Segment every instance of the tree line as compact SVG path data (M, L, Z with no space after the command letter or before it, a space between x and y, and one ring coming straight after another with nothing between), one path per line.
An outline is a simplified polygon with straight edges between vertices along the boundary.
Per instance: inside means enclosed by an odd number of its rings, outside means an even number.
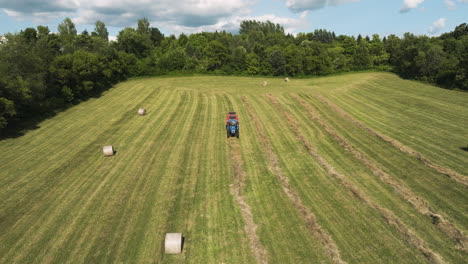
M224 32L209 32L164 36L158 28L152 27L146 18L138 20L136 28L128 27L119 32L116 41L109 41L109 34L103 21L97 21L93 32L83 31L79 35L72 20L67 17L58 27L58 33L52 33L48 27L27 28L15 34L9 33L0 38L0 130L6 127L9 122L13 125L22 120L51 113L97 95L114 84L133 76L162 75L172 73L200 73L244 75L291 76L311 76L353 71L371 70L392 71L403 77L433 83L446 88L468 90L468 27L466 23L457 26L453 31L437 37L417 36L408 32L402 37L390 35L382 39L376 33L370 37L340 35L321 29L308 33L286 34L282 26L271 22L241 21L239 34Z

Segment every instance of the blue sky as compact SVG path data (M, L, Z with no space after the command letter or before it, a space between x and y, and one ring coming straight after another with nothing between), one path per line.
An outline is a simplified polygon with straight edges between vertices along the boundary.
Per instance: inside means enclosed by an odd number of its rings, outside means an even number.
M129 26L134 27L138 18L147 17L153 26L158 27L165 35L204 31L225 30L237 33L240 21L247 19L266 20L282 24L289 33L308 32L321 28L334 31L338 34L355 35L370 35L377 33L383 36L391 34L401 35L406 32L418 34L435 35L452 30L457 25L468 22L468 0L274 0L160 0L156 1L144 0L0 0L0 34L19 31L27 27L35 27L39 25L46 25L53 31L57 31L57 25L66 17L72 18L80 32L85 29L92 31L96 20L102 20L107 26L111 35L115 37L122 28Z

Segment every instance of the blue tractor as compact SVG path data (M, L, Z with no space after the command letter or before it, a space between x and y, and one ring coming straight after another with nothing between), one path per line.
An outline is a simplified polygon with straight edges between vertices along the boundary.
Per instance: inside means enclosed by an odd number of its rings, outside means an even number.
M239 137L239 124L238 120L234 119L229 119L226 125L227 134L227 138L234 137L240 138Z

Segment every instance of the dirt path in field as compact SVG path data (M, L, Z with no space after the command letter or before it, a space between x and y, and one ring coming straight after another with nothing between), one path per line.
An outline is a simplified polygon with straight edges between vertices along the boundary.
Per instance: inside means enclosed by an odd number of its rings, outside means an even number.
M245 186L246 173L243 168L243 164L241 154L241 150L240 145L237 139L229 140L229 149L230 157L232 162L235 180L233 184L230 185L230 192L234 197L240 208L243 219L245 223L244 229L249 241L249 245L255 258L257 263L266 264L268 263L268 255L266 250L261 243L259 238L256 233L257 227L253 219L252 211L245 198L243 194Z
M338 247L332 237L320 226L314 213L305 206L304 205L299 195L290 184L288 178L280 168L278 156L274 152L271 143L264 133L264 129L261 122L255 113L253 108L244 95L242 99L250 118L255 125L260 136L262 144L264 148L264 152L267 157L271 167L270 169L279 179L283 189L287 196L291 201L298 212L305 222L307 228L321 243L324 247L326 255L330 257L334 263L339 263L341 264L346 263L341 257Z
M466 252L468 251L468 238L461 230L451 223L442 215L431 208L427 201L413 193L408 187L401 183L381 169L378 164L369 159L367 156L358 150L344 138L337 134L321 117L318 112L313 109L310 105L296 95L291 96L302 105L306 110L311 118L315 121L329 134L347 151L351 153L356 158L362 162L373 174L381 179L385 183L389 185L402 197L407 201L421 214L429 217L437 228L449 236L452 240L456 242L458 248Z
M322 96L318 95L317 98L343 117L380 139L390 144L401 151L417 159L427 166L441 174L445 175L468 188L468 176L465 176L448 168L438 165L434 163L420 153L394 139L382 134L367 126L350 115L345 112L345 111Z
M386 208L382 207L371 200L365 193L361 191L347 179L347 177L340 173L319 154L317 148L308 141L299 130L298 123L296 119L284 110L277 98L271 95L267 95L267 97L271 102L283 115L286 119L289 126L298 140L302 143L308 154L314 158L327 172L331 176L338 180L344 187L360 200L372 208L378 211L388 224L392 226L404 237L405 241L414 247L420 252L432 263L445 263L441 256L434 252L426 245L425 241L418 236L391 211Z

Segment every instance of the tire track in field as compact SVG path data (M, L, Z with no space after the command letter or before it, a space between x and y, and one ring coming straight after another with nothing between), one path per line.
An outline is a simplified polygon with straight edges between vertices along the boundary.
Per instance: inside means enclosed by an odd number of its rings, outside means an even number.
M467 252L468 250L468 237L463 232L463 231L450 222L441 214L432 209L427 201L413 193L409 188L384 171L377 163L372 161L363 153L356 148L344 138L337 134L322 118L319 113L315 110L307 103L296 95L291 96L304 107L313 121L315 121L329 134L347 151L351 153L356 158L362 162L371 172L385 183L391 186L395 191L415 208L417 212L430 218L433 224L441 231L447 235L457 244L457 248Z
M241 211L241 214L245 224L244 226L245 232L249 241L249 245L252 252L255 257L257 263L261 263L264 264L268 263L268 255L266 250L262 244L256 232L257 226L253 219L252 211L245 198L243 194L245 187L245 180L247 176L243 166L242 158L240 154L241 150L238 140L235 140L234 143L228 143L231 156L231 160L233 168L235 183L230 184L230 191L233 196L238 204Z
M317 98L321 101L327 105L334 111L346 119L350 121L371 134L384 141L390 144L401 151L417 159L427 166L441 174L445 175L454 180L460 184L464 185L465 188L468 188L468 176L465 176L453 170L434 163L420 153L407 146L396 140L388 136L384 135L369 127L364 124L353 117L347 113L345 111L322 96L318 95Z
M441 264L445 262L440 255L432 251L427 245L424 240L418 236L391 211L388 209L379 205L373 201L363 192L358 189L353 183L348 180L346 176L340 173L319 154L317 148L310 143L303 135L300 131L297 120L283 108L277 98L271 95L266 96L279 112L282 113L288 122L288 124L296 137L302 144L308 153L312 157L319 163L321 167L325 169L329 175L336 179L349 191L358 199L372 208L379 212L379 213L389 225L393 226L404 238L405 242L406 242L418 250L422 254L432 263Z
M333 262L342 264L346 263L341 257L340 252L333 238L320 226L314 213L304 205L299 195L290 184L288 178L281 169L279 163L279 159L273 150L272 144L264 133L264 129L260 121L256 115L252 106L248 101L246 97L242 96L241 98L251 119L255 125L259 134L264 149L264 153L267 157L270 164L272 173L278 177L284 191L306 224L307 229L318 239L325 249L325 254L329 256Z

